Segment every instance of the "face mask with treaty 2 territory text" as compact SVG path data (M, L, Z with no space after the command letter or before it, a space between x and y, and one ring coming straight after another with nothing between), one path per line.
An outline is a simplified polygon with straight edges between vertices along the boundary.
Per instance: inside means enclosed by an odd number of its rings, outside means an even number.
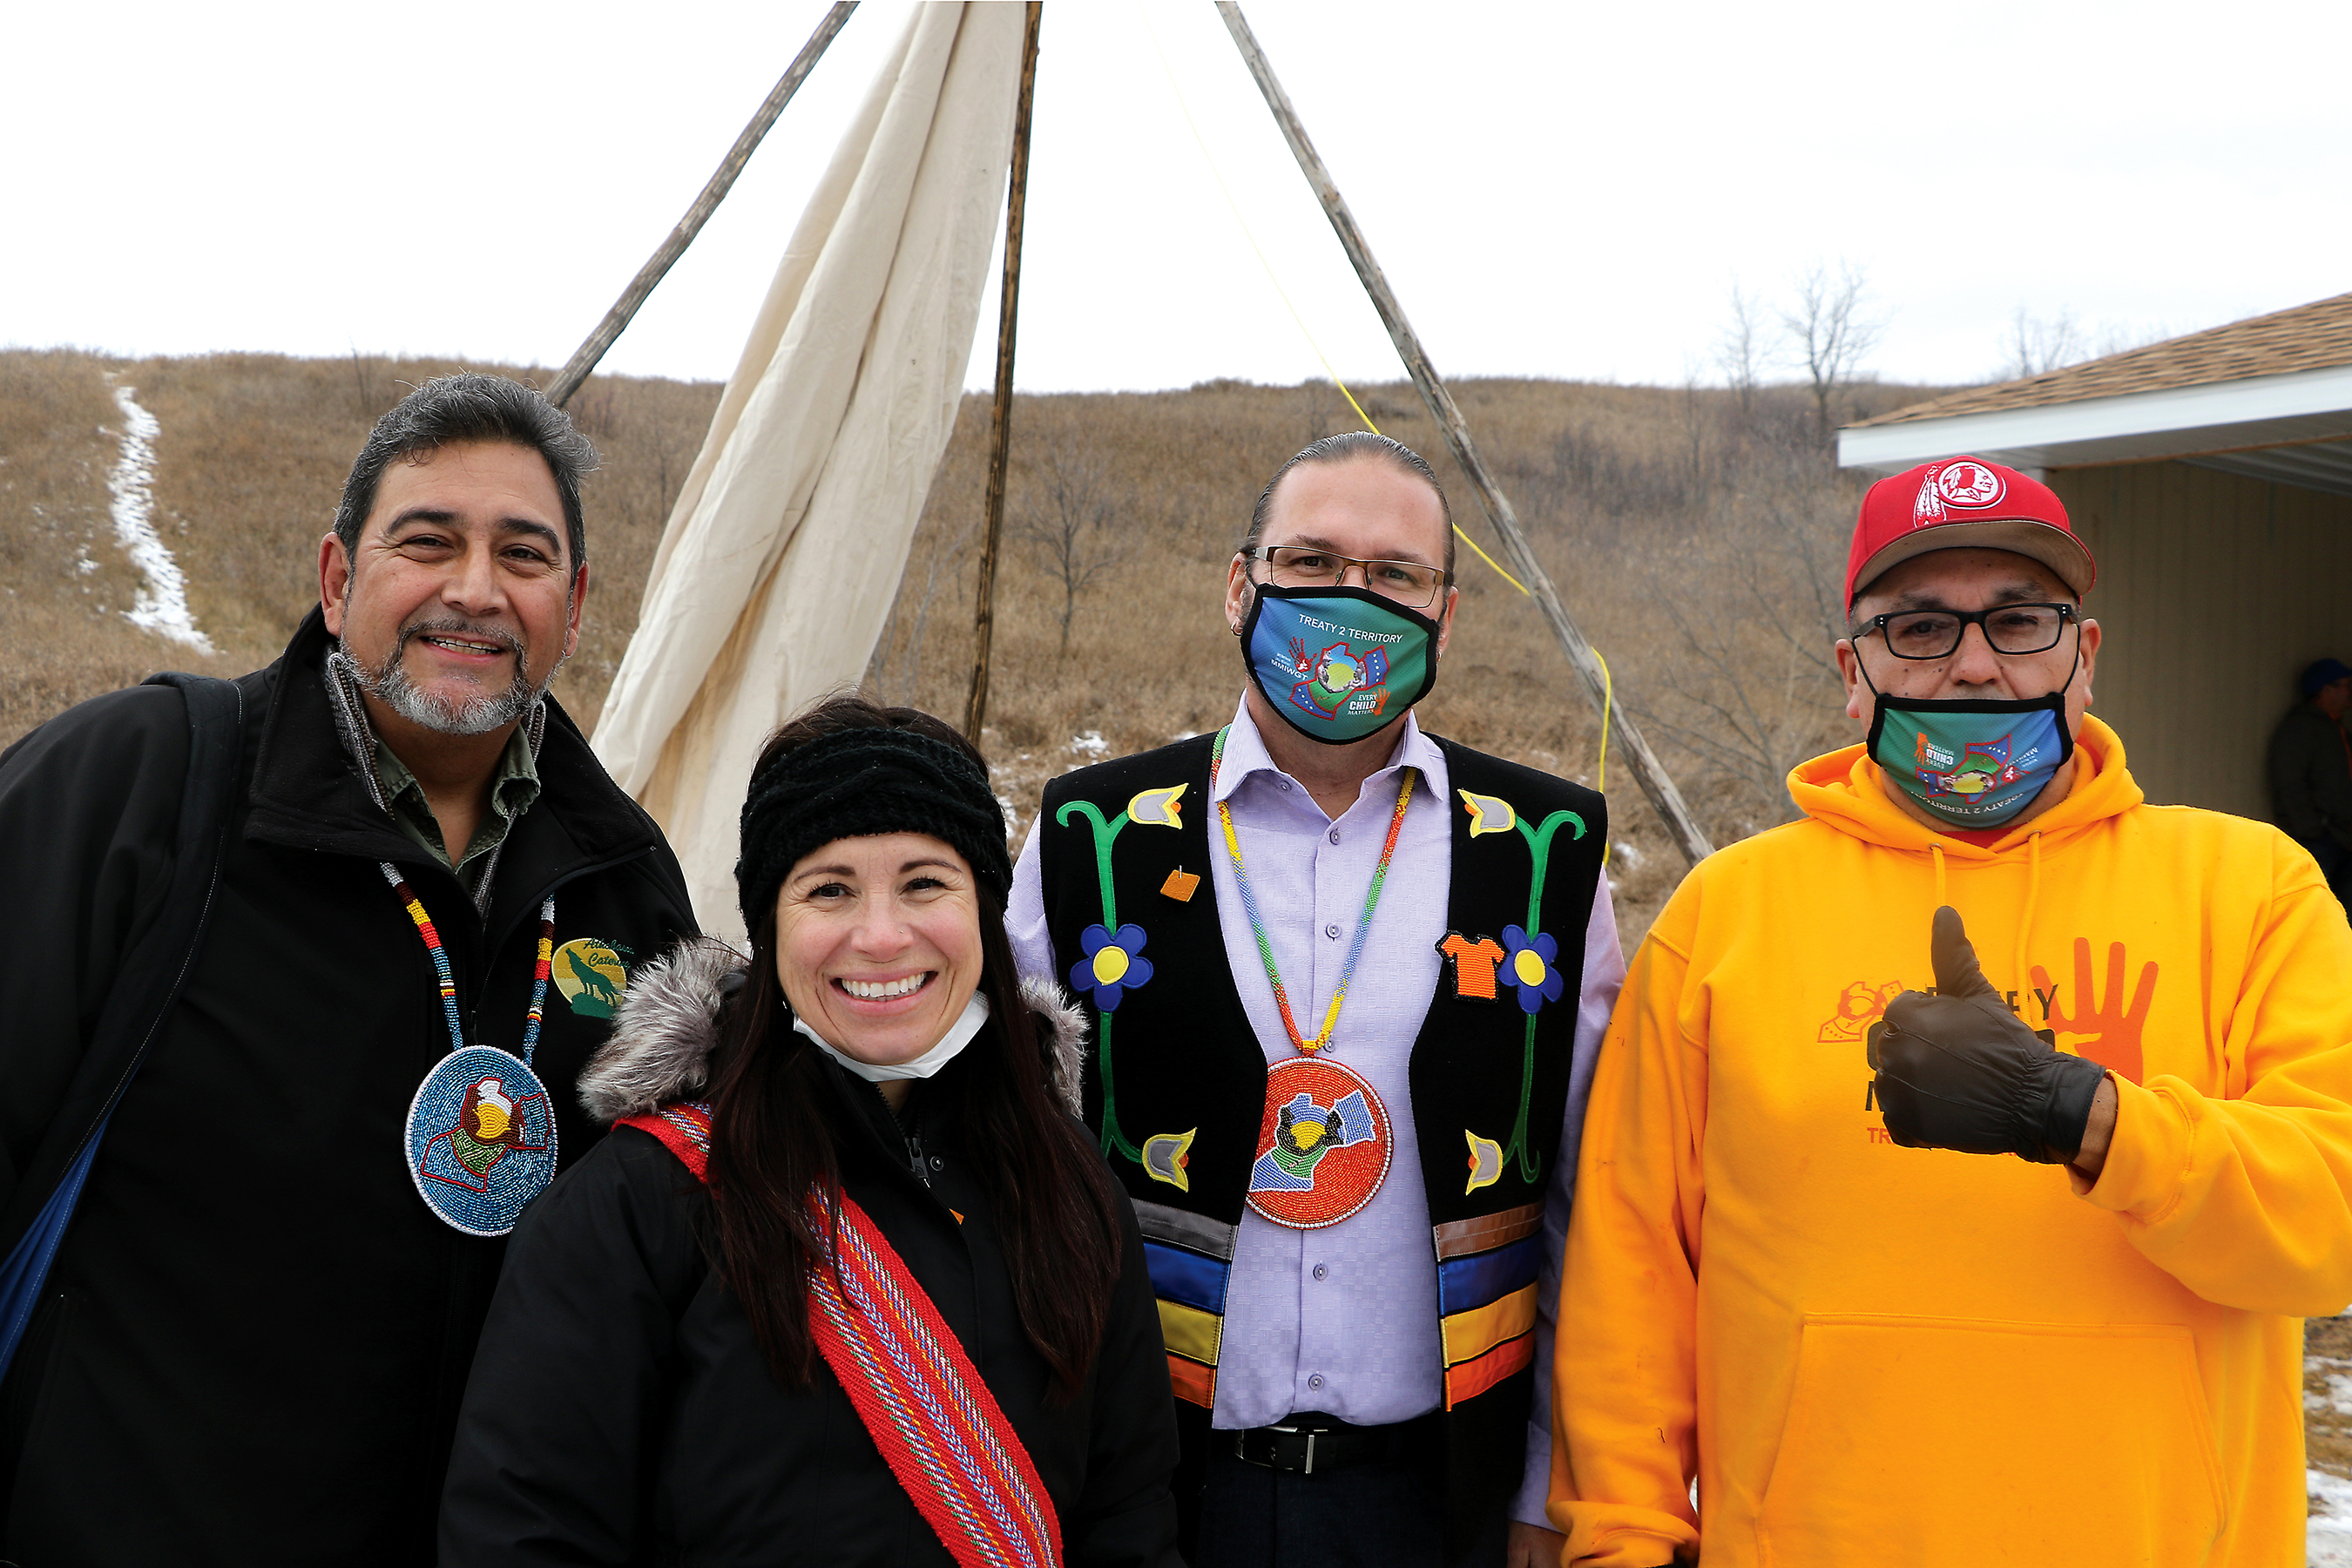
M1361 740L1381 730L1421 700L1434 684L1437 622L1366 589L1345 587L1288 589L1259 583L1240 642L1250 678L1273 709L1295 730L1313 740L1338 744Z
M1867 752L1905 794L1938 819L1962 830L1999 827L2015 817L2035 800L2073 754L2073 740L2066 722L2065 696L2074 674L2071 668L2065 686L2038 700L1898 700L1877 690Z

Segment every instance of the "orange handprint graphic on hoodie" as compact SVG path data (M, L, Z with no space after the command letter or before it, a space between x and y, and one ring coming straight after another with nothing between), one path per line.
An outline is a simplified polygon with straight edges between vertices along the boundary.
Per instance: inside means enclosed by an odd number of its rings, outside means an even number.
M2122 1001L2127 958L2123 942L2110 944L2104 993L2095 993L2090 942L2078 936L2074 942L2075 979L2071 1009L2062 1009L2048 973L2037 964L2030 973L2034 991L2049 997L2045 1021L2051 1029L2086 1037L2076 1047L2076 1055L2097 1062L2137 1084L2143 1080L2142 1035L2158 973L2158 964L2149 961L2141 971L2127 1008Z

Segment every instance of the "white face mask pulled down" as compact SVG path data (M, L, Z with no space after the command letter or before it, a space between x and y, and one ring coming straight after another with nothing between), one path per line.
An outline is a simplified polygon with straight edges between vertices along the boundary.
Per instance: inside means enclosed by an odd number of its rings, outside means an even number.
M855 1076L870 1082L927 1079L936 1074L966 1047L988 1019L991 1010L986 993L975 990L962 1013L940 1040L926 1052L903 1063L878 1065L859 1060L841 1051L816 1033L804 1019L795 1016L793 1027Z

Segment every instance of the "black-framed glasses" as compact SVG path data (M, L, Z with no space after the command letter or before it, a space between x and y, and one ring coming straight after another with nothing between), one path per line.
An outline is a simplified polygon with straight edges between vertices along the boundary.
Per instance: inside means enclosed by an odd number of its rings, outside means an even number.
M1416 562L1349 557L1310 545L1256 546L1241 552L1244 557L1265 563L1272 584L1287 588L1337 585L1349 567L1361 568L1367 588L1406 607L1425 608L1433 602L1448 578L1444 571Z
M2057 646L2068 623L2080 620L2077 607L2065 603L2005 605L1977 612L1927 610L1875 616L1856 635L1856 640L1874 629L1881 634L1890 653L1913 661L1948 658L1958 650L1968 625L1978 625L1993 652L2008 655L2025 655L2046 651Z

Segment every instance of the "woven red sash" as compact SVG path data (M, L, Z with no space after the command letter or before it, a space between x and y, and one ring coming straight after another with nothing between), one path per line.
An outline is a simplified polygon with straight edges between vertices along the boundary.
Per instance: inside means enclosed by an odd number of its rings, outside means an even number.
M1062 1556L1057 1515L1024 1446L957 1338L869 1215L844 1193L832 1265L812 1274L808 1321L819 1348L898 1482L961 1568L1058 1568ZM698 1179L707 1179L710 1114L705 1103L675 1103L615 1122L648 1132L665 1144ZM821 1199L811 1197L822 1226Z

